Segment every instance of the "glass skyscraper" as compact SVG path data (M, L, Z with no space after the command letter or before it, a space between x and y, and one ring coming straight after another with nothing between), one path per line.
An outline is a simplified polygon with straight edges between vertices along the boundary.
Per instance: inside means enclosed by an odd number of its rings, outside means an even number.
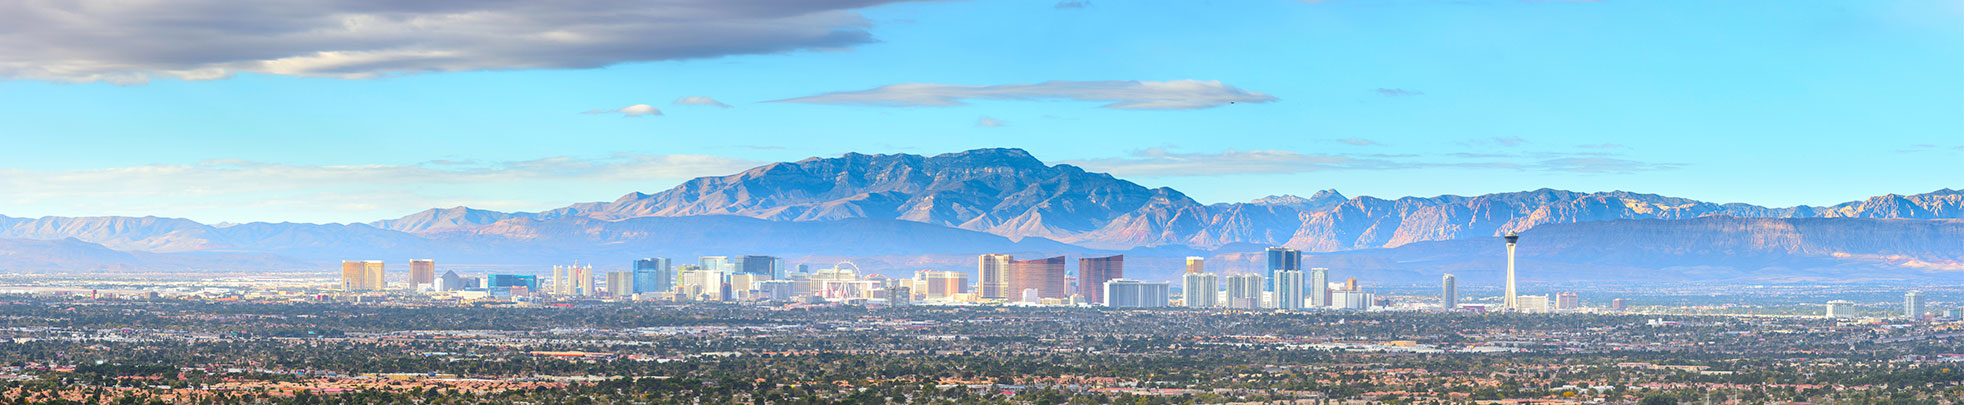
M1276 272L1282 270L1301 270L1301 251L1282 247L1271 247L1266 250L1266 264L1264 276L1268 280L1276 280ZM1267 285L1263 287L1265 291L1275 291L1274 285Z
M671 291L677 279L676 274L673 270L670 259L666 258L646 258L635 261L633 267L633 289L635 293L647 293Z

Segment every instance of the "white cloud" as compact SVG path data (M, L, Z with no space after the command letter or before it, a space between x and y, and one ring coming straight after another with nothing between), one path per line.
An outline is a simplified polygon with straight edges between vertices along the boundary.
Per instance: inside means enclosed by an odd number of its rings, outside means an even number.
M1540 170L1581 173L1630 173L1643 171L1666 170L1678 169L1680 165L1667 163L1653 163L1624 159L1600 157L1570 157L1544 160L1529 168Z
M709 97L697 96L690 96L680 98L674 101L672 105L697 105L712 106L724 108L731 108L731 106Z
M1178 153L1159 148L1152 148L1133 152L1123 157L1088 159L1060 162L1121 176L1170 177L1260 174L1282 174L1344 170L1384 170L1452 168L1465 169L1520 170L1593 174L1626 174L1635 172L1678 169L1682 165L1670 163L1656 163L1584 154L1542 153L1526 154L1490 154L1452 153L1439 155L1391 154L1319 154L1280 150L1229 150L1217 153Z
M82 0L36 1L0 1L0 77L77 82L143 83L154 78L205 80L226 78L241 72L354 79L414 73L514 69L594 68L625 62L675 60L807 50L841 49L872 42L868 21L852 10L905 0L574 0L545 2L518 0L426 0L420 1L306 0L247 2L220 0Z
M980 127L1001 127L1006 125L1006 122L1001 120L985 116L978 119L976 125Z
M893 107L946 106L964 105L967 99L1025 100L1061 100L1110 102L1102 107L1120 109L1203 109L1239 103L1265 103L1279 100L1271 95L1244 90L1215 81L1187 80L1164 81L1050 81L1028 84L978 85L958 85L923 83L894 84L867 90L837 92L773 101L799 103L884 106Z
M612 114L616 113L621 114L625 118L631 118L652 115L659 116L664 114L659 109L647 104L635 104L629 106L611 110L591 110L583 112L583 114Z
M1219 153L1174 153L1158 147L1135 152L1126 157L1079 160L1063 162L1095 171L1107 172L1120 176L1198 176L1293 173L1330 170L1392 168L1396 163L1383 160L1334 155L1307 154L1280 150L1229 150Z
M1379 88L1374 90L1375 93L1382 96L1391 97L1404 97L1424 95L1424 93L1415 90L1411 90L1394 88Z

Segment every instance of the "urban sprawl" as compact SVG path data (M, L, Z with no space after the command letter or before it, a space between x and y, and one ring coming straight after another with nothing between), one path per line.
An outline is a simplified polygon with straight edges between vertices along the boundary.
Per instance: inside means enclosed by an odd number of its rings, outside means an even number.
M1073 275L1064 256L1022 260L999 254L979 255L976 272L922 270L905 279L862 273L848 262L816 270L771 256L709 256L681 266L663 258L636 259L629 270L596 274L591 264L555 266L549 275L441 273L433 260L410 260L406 278L379 261L345 261L338 278L218 275L148 279L115 275L13 275L0 279L0 393L7 403L317 404L322 403L857 403L1174 404L1199 403L1964 403L1964 322L1957 319L1956 286L1682 286L1522 295L1512 255L1519 238L1509 235L1502 295L1462 298L1454 275L1436 285L1366 291L1357 279L1331 280L1327 268L1303 268L1300 251L1268 248L1258 273L1215 275L1203 258L1188 258L1179 285L1126 278L1124 256L1079 258ZM1593 307L1582 302L1582 295L1612 299Z

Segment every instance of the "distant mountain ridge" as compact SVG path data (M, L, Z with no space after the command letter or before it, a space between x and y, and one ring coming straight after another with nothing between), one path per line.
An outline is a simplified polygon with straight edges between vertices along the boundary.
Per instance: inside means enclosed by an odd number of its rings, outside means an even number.
M1252 250L1280 245L1316 252L1444 251L1507 233L1565 229L1627 230L1632 219L1656 227L1752 239L1781 237L1780 226L1700 227L1725 219L1775 220L1841 218L1853 221L1932 221L1964 218L1964 192L1948 189L1916 195L1886 195L1829 206L1771 208L1745 204L1719 204L1675 197L1618 191L1580 192L1547 189L1469 196L1408 197L1389 200L1322 190L1305 197L1281 194L1242 203L1202 204L1169 187L1152 188L1069 165L1048 165L1020 149L981 149L933 156L856 154L769 164L727 176L701 177L658 193L630 193L610 202L580 203L541 212L502 212L461 207L427 210L399 218L360 224L253 223L208 225L184 219L151 217L0 217L0 239L57 241L75 238L71 245L17 244L32 252L88 252L84 243L122 252L275 255L292 260L239 259L229 263L285 263L383 257L415 257L479 263L548 263L566 259L607 260L657 254L687 255L740 253L842 255L970 254L984 252L1132 252L1144 255L1180 255ZM1817 243L1843 251L1918 235L1915 226L1837 225L1868 232ZM1785 250L1772 245L1742 247L1750 257L1820 257L1822 249ZM1950 252L1938 248L1956 240L1941 239L1905 254L1940 262L1964 250L1964 241ZM138 256L105 265L130 266L130 260L182 263L182 256ZM35 260L36 266L83 265L91 261ZM0 271L23 263L0 255ZM1714 253L1685 250L1682 254L1704 257ZM1603 257L1640 258L1612 253ZM1376 265L1395 269L1395 261Z
M1542 224L1635 219L1685 219L1715 216L1758 218L1864 218L1947 219L1964 218L1964 192L1947 189L1919 195L1888 195L1826 207L1769 208L1745 204L1718 204L1682 198L1619 191L1587 193L1548 189L1474 196L1409 197L1392 200L1366 197L1347 198L1334 190L1322 190L1307 198L1281 194L1243 203L1202 204L1171 188L1152 188L1069 165L1047 165L1020 149L980 149L934 156L849 154L839 157L769 164L728 176L698 178L656 194L630 193L612 202L584 203L538 213L501 213L461 208L428 211L371 225L406 232L438 232L482 226L515 217L548 220L573 216L605 220L703 215L736 215L778 221L821 221L854 218L897 219L985 232L1011 238L1040 237L1101 249L1125 249L1143 246L1186 246L1207 249L1238 243L1287 246L1317 252L1392 247L1417 242L1491 236L1527 230Z

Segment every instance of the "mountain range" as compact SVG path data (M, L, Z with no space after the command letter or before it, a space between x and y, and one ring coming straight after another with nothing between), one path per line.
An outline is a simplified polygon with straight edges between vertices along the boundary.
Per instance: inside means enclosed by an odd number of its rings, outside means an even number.
M1346 197L1334 190L1317 191L1306 197L1284 194L1238 203L1203 204L1169 187L1154 188L1069 165L1049 165L1018 149L981 149L940 155L858 154L769 164L726 176L697 178L653 194L633 192L610 202L579 203L541 212L502 212L461 207L427 210L399 218L360 224L256 223L218 226L182 219L149 217L23 218L0 217L0 238L19 240L73 240L129 253L270 255L304 261L383 257L435 257L462 263L553 263L587 256L590 261L658 255L678 256L755 253L786 255L957 255L990 252L1097 254L1119 253L1150 256L1217 255L1283 245L1333 257L1413 258L1510 233L1583 232L1559 240L1594 240L1620 252L1662 252L1661 256L1551 253L1551 260L1647 268L1681 267L1692 262L1722 262L1733 268L1754 268L1737 257L1828 259L1808 266L1901 265L1857 255L1908 256L1932 265L1918 271L1948 276L1944 261L1959 261L1964 239L1954 232L1911 234L1916 226L1955 227L1964 215L1964 192L1947 189L1916 195L1886 195L1829 206L1766 207L1618 191L1580 192L1547 189L1481 195L1398 198ZM1778 223L1823 223L1862 231L1806 240L1809 244L1742 245L1730 252L1679 249L1643 250L1659 241L1627 239L1631 232L1655 233L1686 232L1712 238L1783 241ZM1897 250L1857 248L1924 236L1936 238ZM33 267L11 259L0 251L0 267ZM1746 221L1757 224L1710 228L1712 221ZM1677 238L1680 244L1714 242L1697 238ZM1581 244L1560 251L1584 252Z

